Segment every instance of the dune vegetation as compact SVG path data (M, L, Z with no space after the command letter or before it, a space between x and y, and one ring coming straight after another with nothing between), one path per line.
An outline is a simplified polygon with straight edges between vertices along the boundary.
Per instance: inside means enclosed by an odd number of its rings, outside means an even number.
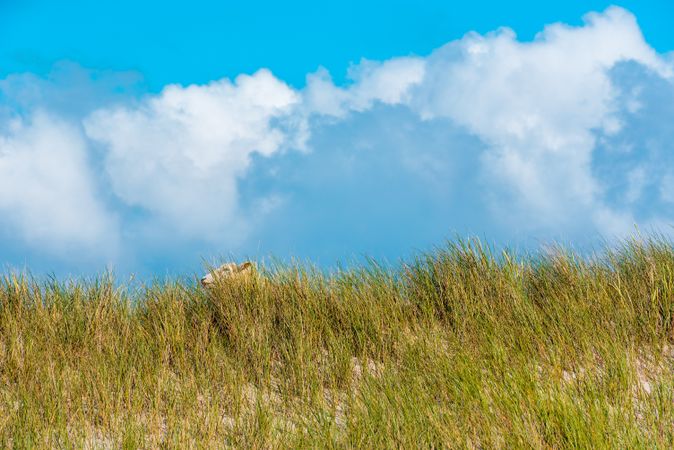
M222 279L208 290L199 285L198 278L160 281L141 286L122 286L109 274L94 280L54 281L9 272L0 281L0 446L20 448L196 448L449 447L453 448L644 447L674 446L674 248L668 240L638 238L587 257L561 249L525 255L490 250L476 241L452 242L397 267L369 264L328 274L302 265L261 267L250 276Z

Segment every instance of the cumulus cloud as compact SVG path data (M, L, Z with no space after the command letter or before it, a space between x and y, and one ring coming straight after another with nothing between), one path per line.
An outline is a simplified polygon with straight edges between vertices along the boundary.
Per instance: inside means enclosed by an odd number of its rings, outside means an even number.
M302 121L291 114L299 101L299 95L265 69L250 76L241 74L233 83L225 79L201 86L168 86L159 95L147 97L137 105L102 109L95 112L84 121L87 136L105 146L104 167L114 193L126 204L142 208L154 214L170 228L191 235L200 235L207 239L221 239L229 234L239 239L244 235L238 204L237 180L245 174L253 154L268 156L291 146L301 147L304 139Z
M556 23L548 26L531 42L519 42L512 30L505 28L484 36L472 33L437 50L424 59L410 58L395 59L381 64L366 64L352 87L343 90L331 85L323 73L310 81L308 90L311 99L320 99L318 111L337 115L348 109L362 111L377 100L387 104L405 104L425 119L446 118L480 137L491 148L482 155L484 176L493 180L495 213L512 217L515 207L519 212L515 223L562 229L573 225L578 214L595 213L595 224L601 229L609 218L622 221L623 228L630 229L632 220L628 214L611 213L602 200L602 190L591 170L592 155L595 148L597 132L609 135L617 133L622 125L617 115L616 87L611 80L609 70L621 61L634 61L665 78L671 77L672 69L645 41L634 17L622 8L613 7L600 14L592 13L585 16L585 24L579 28ZM634 172L632 182L639 181ZM613 223L611 229L621 228Z
M58 254L66 259L82 258L73 252L83 251L111 256L116 250L118 236L114 218L99 201L96 194L96 186L88 166L86 142L77 128L43 112L37 112L28 119L16 118L9 122L4 132L0 133L0 211L6 231L23 239L27 245Z
M610 8L603 14L587 14L584 26L575 28L560 24L548 26L533 42L523 43L516 41L514 33L506 29L484 37L472 34L435 52L429 59L427 70L428 78L419 89L418 99L414 106L426 117L444 116L464 125L482 137L493 148L484 156L485 168L494 179L502 182L503 188L511 190L512 198L536 221L562 227L579 212L603 209L599 187L590 170L592 152L595 146L595 132L615 133L620 127L613 101L616 93L607 71L620 61L633 60L667 77L671 71L645 42L633 16L620 8ZM597 224L602 223L606 214L596 216Z
M410 89L421 81L424 75L425 63L422 58L414 57L401 57L382 62L363 60L357 65L352 66L349 72L349 79L353 82L350 86L342 88L334 85L329 74L324 68L307 77L307 86L304 92L304 100L306 111L310 114L318 114L343 118L349 112L360 112L368 110L376 103L395 105L403 103L409 100Z

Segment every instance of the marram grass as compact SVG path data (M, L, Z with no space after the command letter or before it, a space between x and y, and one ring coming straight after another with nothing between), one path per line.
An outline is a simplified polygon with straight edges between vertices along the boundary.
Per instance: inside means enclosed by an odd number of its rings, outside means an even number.
M396 269L370 265L328 275L302 266L261 268L256 276L226 279L209 291L200 287L195 279L157 283L143 288L120 287L109 275L95 281L47 282L16 274L5 274L0 283L0 447L29 448L353 448L568 448L665 448L674 446L674 247L665 239L634 240L589 259L562 250L526 256L494 254L475 241L451 243Z

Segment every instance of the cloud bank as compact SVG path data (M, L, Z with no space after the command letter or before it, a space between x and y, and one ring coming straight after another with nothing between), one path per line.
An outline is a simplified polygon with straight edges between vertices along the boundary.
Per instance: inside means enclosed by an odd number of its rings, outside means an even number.
M28 120L16 119L6 124L6 130L0 137L0 210L3 214L2 224L13 234L30 246L42 248L48 252L55 252L69 259L75 251L89 251L94 248L103 256L113 256L118 244L118 229L115 216L100 202L87 158L86 144L82 134L68 124L37 110Z
M424 56L406 56L378 62L363 60L349 69L349 84L337 86L324 68L308 75L305 88L295 90L266 70L200 85L165 87L160 93L108 98L99 105L84 101L74 114L47 102L48 95L31 96L31 103L12 101L29 86L40 81L25 75L0 84L0 114L6 124L0 137L0 230L31 248L40 247L60 258L77 247L80 252L162 268L179 265L177 259L194 264L199 255L264 252L316 257L328 262L361 252L392 257L439 242L456 232L476 234L505 243L523 239L578 239L592 235L625 236L636 225L666 231L674 219L673 129L669 120L674 112L673 64L671 56L658 54L646 43L633 15L617 7L586 15L582 27L550 24L530 42L520 42L512 30L504 28L483 36L472 32Z

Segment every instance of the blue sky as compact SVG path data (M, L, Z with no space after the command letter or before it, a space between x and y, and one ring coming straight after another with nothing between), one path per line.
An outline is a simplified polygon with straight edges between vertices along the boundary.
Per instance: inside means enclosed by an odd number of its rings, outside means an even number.
M447 237L477 235L498 245L535 247L555 239L581 246L630 234L636 228L670 233L674 219L674 32L674 4L668 1L582 2L274 2L112 2L0 0L0 260L5 266L61 273L91 273L112 265L119 273L161 274L199 271L203 260L252 257L308 258L326 267L366 255L394 260L441 243Z
M43 75L50 73L54 63L64 60L74 61L87 68L140 72L149 91L157 91L169 83L202 83L267 67L278 77L296 87L303 86L306 74L325 66L337 81L344 81L347 66L363 58L380 60L412 54L424 55L469 31L484 33L506 26L512 28L522 40L530 40L547 24L558 22L580 25L582 16L589 11L602 11L615 3L595 0L570 0L562 2L518 1L394 1L288 2L220 2L209 0L196 0L191 2L111 0L96 1L72 0L53 2L42 0L2 0L0 26L2 74L27 71ZM648 43L659 52L671 51L674 46L671 24L674 17L674 4L667 0L627 1L617 3L636 15Z

